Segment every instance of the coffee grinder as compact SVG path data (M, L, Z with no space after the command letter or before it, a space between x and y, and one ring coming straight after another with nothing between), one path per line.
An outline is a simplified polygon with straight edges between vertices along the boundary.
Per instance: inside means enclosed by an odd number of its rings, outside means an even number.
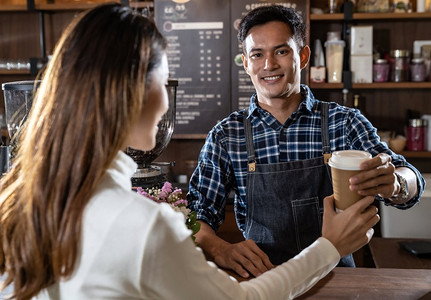
M173 165L173 163L153 162L163 151L167 146L170 141L174 130L176 109L176 92L178 84L178 80L168 80L167 89L169 100L169 107L167 112L163 115L162 119L158 125L158 131L156 137L156 146L150 151L143 151L131 148L127 148L126 153L137 163L138 167L132 177L132 186L135 188L140 187L144 188L161 187L166 180L167 182L167 174L164 172L163 167Z

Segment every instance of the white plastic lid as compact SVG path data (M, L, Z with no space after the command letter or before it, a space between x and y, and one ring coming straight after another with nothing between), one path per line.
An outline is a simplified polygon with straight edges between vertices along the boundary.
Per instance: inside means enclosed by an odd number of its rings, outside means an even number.
M341 151L337 151L333 152L331 157L328 163L330 167L333 167L338 169L347 170L359 170L359 165L364 161L372 158L371 154L367 152L358 150L345 150Z

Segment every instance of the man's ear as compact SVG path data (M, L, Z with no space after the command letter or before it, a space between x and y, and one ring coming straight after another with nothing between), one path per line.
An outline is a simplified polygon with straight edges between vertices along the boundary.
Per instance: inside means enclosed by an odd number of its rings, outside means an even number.
M303 46L299 53L300 57L300 65L301 69L303 69L307 66L309 62L310 56L311 51L308 45L304 45L306 46Z
M248 61L245 55L244 54L243 52L242 56L242 60L244 69L248 75Z

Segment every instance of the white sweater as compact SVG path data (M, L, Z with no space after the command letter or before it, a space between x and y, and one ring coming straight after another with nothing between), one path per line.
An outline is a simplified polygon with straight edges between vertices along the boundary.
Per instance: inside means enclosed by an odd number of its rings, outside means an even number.
M182 214L175 212L168 204L158 204L132 191L130 178L137 166L132 159L121 151L104 177L85 210L83 219L81 247L75 270L70 278L66 278L38 294L37 299L200 299L208 300L213 299L289 299L303 293L335 267L340 258L336 248L327 240L322 237L294 258L257 278L240 283L206 260L201 250L195 246L190 237L191 232L186 228Z

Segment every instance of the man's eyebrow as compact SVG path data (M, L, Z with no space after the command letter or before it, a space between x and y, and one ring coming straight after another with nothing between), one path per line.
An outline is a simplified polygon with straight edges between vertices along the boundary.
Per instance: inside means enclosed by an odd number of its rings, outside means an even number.
M274 50L284 47L289 47L290 49L290 47L287 43L283 43L278 45L277 45L272 48ZM261 48L251 48L249 52L251 53L252 52L256 52L264 50Z
M292 48L286 43L281 43L283 44L278 45L273 48L274 50L277 49L284 47Z
M258 52L263 50L260 48L251 48L249 52L251 53L252 52Z

